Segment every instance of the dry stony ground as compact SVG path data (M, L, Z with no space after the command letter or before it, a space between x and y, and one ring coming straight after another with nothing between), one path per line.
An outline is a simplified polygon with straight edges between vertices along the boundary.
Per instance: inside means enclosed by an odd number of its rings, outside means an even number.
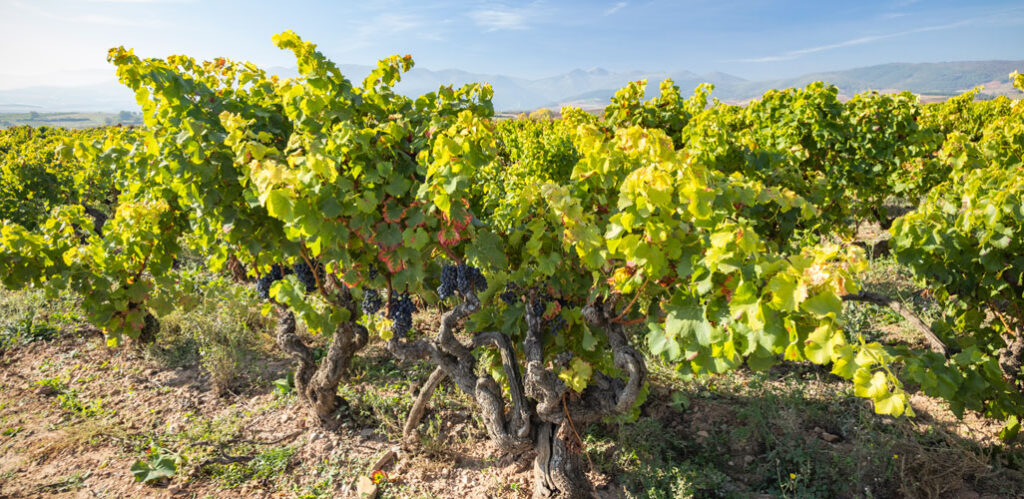
M37 320L62 326L39 341L0 344L0 497L355 497L354 484L372 471L374 462L394 449L398 456L383 467L389 480L380 487L381 497L529 497L532 456L501 454L490 444L469 399L445 383L435 395L415 442L401 449L401 427L416 390L430 372L430 366L398 364L374 341L357 359L342 394L349 403L329 429L312 424L291 395L274 387L291 366L276 353L267 325L255 325L252 342L219 349L199 338L224 325L206 315L166 321L159 346L108 348L99 334L77 325L76 312L37 302L60 312ZM999 425L972 414L958 421L941 402L916 393L911 401L918 418L898 420L873 414L869 402L853 397L850 385L815 365L786 365L759 374L747 371L688 381L657 361L651 361L651 392L638 420L631 423L610 421L582 429L590 475L602 497L1024 497L1024 455L1019 444L1005 445L995 438ZM886 311L865 306L847 310L850 328L891 341L919 342ZM150 484L136 483L130 468L153 449L181 458L175 476ZM0 338L16 329L30 299L0 291ZM907 285L899 270L880 260L872 284L892 293ZM253 354L225 368L209 359L249 348ZM417 328L430 331L437 317L417 316ZM195 337L181 334L191 324L204 325Z
M370 464L390 450L398 450L398 460L385 467L394 482L384 485L382 494L397 497L514 497L528 485L529 457L499 457L486 441L484 432L462 411L447 415L439 431L451 433L448 443L434 442L436 459L421 449L410 452L396 447L399 440L371 420L378 415L355 414L333 431L313 426L289 396L280 396L267 389L218 395L197 366L168 369L137 351L106 348L98 335L50 342L37 342L5 353L0 374L0 425L5 434L0 438L0 497L334 497L350 492L357 476L369 473ZM154 444L189 458L175 477L157 485L136 484L130 469ZM199 468L206 459L258 455L283 448L286 458L280 469L269 469L270 476L239 480L216 473L227 468L216 464ZM374 387L363 383L345 388L357 394L370 390L383 399L401 386ZM285 371L286 365L278 360L262 367L269 373ZM37 382L56 379L65 387L56 389ZM374 408L360 407L352 409L372 412Z

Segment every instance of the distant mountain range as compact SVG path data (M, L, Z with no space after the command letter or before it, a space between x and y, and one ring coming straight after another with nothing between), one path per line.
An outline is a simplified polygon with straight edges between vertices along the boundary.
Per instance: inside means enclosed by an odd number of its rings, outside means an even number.
M576 69L566 73L542 79L526 79L503 75L479 74L454 69L437 71L417 68L406 74L397 89L406 95L418 95L435 90L442 84L459 85L470 82L488 82L495 88L494 103L498 111L525 111L545 107L556 109L565 104L588 108L603 108L615 91L628 82L643 79L648 79L648 98L657 95L659 82L669 77L687 94L700 83L709 82L717 86L712 95L726 102L741 102L757 97L770 88L800 87L814 81L822 80L837 85L842 95L847 96L867 90L894 91L907 90L921 95L927 100L938 100L984 84L988 96L1000 95L1021 96L1009 83L1008 74L1015 70L1024 72L1024 61L981 61L926 63L894 63L833 72L813 73L786 79L752 81L724 73L697 74L689 71L667 72L630 71L612 72L599 68L588 70ZM132 92L111 79L107 82L80 86L45 86L0 90L0 112L115 111L137 109ZM371 70L370 66L342 65L341 71L357 83ZM295 69L270 68L270 72L286 77L295 75Z

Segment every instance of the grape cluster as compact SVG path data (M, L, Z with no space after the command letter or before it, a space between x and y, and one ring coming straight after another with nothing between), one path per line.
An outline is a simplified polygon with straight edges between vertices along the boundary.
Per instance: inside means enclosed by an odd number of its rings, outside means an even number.
M557 336L565 327L567 323L562 315L558 314L551 320L546 322L547 327L550 334Z
M515 301L520 291L519 286L514 283L507 283L505 288L503 292L498 297L507 305L512 305Z
M488 284L486 279L483 275L477 268L463 264L457 267L457 278L456 282L458 290L465 295L475 290L482 291L486 289Z
M565 329L567 322L560 312L549 320L542 317L546 311L547 302L552 300L546 298L535 298L530 304L534 316L541 318L542 322L542 326L546 331L555 336ZM570 306L569 302L561 299L554 299L564 308Z
M304 262L297 262L292 268L299 280L305 287L307 293L315 291L317 287L316 282L317 277L323 280L324 274L324 269L322 264L317 264L316 277L310 267Z
M446 265L442 268L441 275L441 282L437 290L439 297L443 300L451 296L457 291L464 296L473 291L484 291L487 287L487 280L477 268L463 264L458 265Z
M453 295L456 288L458 277L458 270L456 266L450 265L446 265L442 268L441 275L441 280L440 285L437 289L439 297L443 300Z
M396 335L405 334L412 326L412 314L416 311L416 307L410 298L408 293L393 293L389 296L388 307L388 317L392 322L391 330Z
M283 278L283 273L280 265L276 264L272 266L271 271L260 277L257 283L257 294L262 299L269 299L269 289L273 283Z
M382 308L383 302L379 292L373 289L365 290L361 306L364 314L371 315L376 313Z
M534 299L531 303L532 311L533 315L538 317L542 317L546 310L546 300L540 298Z

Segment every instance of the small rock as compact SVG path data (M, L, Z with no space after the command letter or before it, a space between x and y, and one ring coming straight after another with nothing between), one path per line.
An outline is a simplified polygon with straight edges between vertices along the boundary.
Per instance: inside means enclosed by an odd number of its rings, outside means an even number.
M360 433L361 436L365 438L369 438L373 436L374 432L375 431L371 428L365 428L367 429L363 429Z
M176 495L182 492L182 485L177 483L169 486L167 490L172 495Z
M822 431L821 434L821 438L827 442L832 443L834 443L840 440L840 437L836 435L826 432Z
M378 492L378 488L369 477L364 476L360 476L356 486L357 496L362 499L375 499Z
M700 439L705 439L709 437L710 435L707 431L703 430L699 430L696 434Z
M389 450L384 454L375 462L371 468L374 471L383 469L393 461L397 456L397 455L393 450Z

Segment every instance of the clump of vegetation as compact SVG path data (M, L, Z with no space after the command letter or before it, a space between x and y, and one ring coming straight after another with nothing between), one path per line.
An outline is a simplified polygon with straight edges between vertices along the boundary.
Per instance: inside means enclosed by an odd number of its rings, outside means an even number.
M219 488L231 489L252 481L257 481L265 484L275 479L279 479L287 469L296 450L294 447L280 447L267 450L260 453L251 459L244 462L221 465L213 464L208 467L208 472Z
M267 325L253 297L251 290L222 278L217 277L197 284L202 288L192 302L180 307L162 321L166 336L159 345L154 345L151 349L155 356L171 366L184 366L199 363L209 376L211 384L219 394L243 389L258 375L259 359L264 358L268 349Z
M131 466L131 471L136 481L148 484L159 482L174 476L182 464L182 457L176 454L160 448L152 448L147 454L147 458L142 460L137 461Z
M65 378L54 377L37 381L36 384L43 395L50 395L56 397L56 404L62 409L81 418L93 418L110 412L104 408L102 399L83 400L81 393L76 389L69 386L69 380Z

